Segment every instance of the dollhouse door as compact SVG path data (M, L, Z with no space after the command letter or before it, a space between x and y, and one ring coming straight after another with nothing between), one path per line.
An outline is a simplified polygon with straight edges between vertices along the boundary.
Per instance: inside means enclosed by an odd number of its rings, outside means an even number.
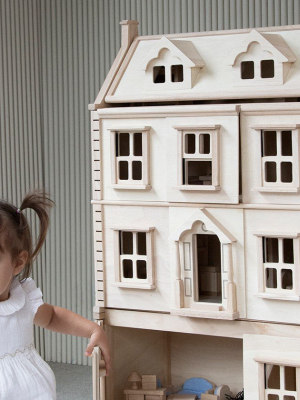
M218 305L222 304L222 247L218 236L211 232L207 231L202 233L190 234L190 241L183 242L183 268L184 290L184 306L190 308L197 308L202 305L214 304Z

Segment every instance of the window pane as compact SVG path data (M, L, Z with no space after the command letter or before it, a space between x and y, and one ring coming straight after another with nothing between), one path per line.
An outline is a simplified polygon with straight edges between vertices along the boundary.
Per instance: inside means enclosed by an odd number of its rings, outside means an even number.
M123 277L126 278L133 278L133 265L132 260L126 259L124 259L123 262Z
M130 141L130 137L129 133L119 133L119 154L116 155L119 156L129 156L130 152L130 144L129 146Z
M284 395L283 400L295 400L295 397L290 395Z
M271 263L278 263L279 261L278 243L278 239L276 238L264 238L264 248L265 246L264 262Z
M147 254L146 243L146 232L138 232L137 235L137 254L140 255L145 255Z
M146 261L144 260L137 260L137 278L140 279L147 279L147 274Z
M285 390L294 391L296 391L296 369L297 368L288 366L284 368L285 372Z
M283 239L283 259L284 263L293 264L294 262L294 254L293 239Z
M277 180L276 163L277 162L266 162L265 165L265 181L268 182L276 182Z
M210 161L188 161L187 164L187 168L188 182L186 182L190 185L212 185L212 162Z
M243 61L245 62L241 62L241 78L244 79L253 79L254 77L254 62L252 61Z
M292 156L292 132L290 131L282 131L281 133L281 137L282 155L285 156Z
M121 249L121 254L133 254L133 233L131 232L124 231L122 232Z
M261 77L264 78L273 78L274 76L274 60L262 60L261 63Z
M195 144L195 134L187 133L189 134L185 134L185 153L188 154L195 154L196 145Z
M264 131L262 132L263 136L263 156L276 156L277 154L277 135L276 131Z
M293 288L293 275L292 270L288 269L282 269L281 271L281 275L282 289L288 290L292 290Z
M200 154L210 154L210 134L200 134L199 141L200 148L199 150Z
M126 161L119 161L119 179L122 180L128 180L128 162Z
M172 65L171 70L171 74L172 82L182 82L183 80L183 65Z
M165 81L165 67L163 66L155 66L153 69L153 81L155 84L164 83Z
M134 155L137 156L142 156L142 133L134 133Z
M293 181L292 164L291 162L282 162L281 165L281 181L286 183L290 183Z
M272 365L266 364L265 367L265 388L268 389L280 389L280 367L277 365Z
M279 397L279 395L275 394L268 394L268 400L280 400Z
M132 164L132 179L135 180L141 180L142 178L142 162L140 161L133 161Z
M269 288L277 288L277 269L273 268L266 268L266 287Z

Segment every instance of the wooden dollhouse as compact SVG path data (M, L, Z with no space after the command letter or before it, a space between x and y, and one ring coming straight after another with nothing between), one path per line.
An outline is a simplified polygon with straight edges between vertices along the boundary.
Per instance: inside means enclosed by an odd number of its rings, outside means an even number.
M98 376L98 368L94 367L95 383L94 399L100 400L142 400L193 398L178 394L178 388L191 378L201 378L213 383L213 388L200 397L207 400L226 400L224 385L235 395L244 388L246 400L300 400L300 160L300 26L294 26L138 37L138 21L122 21L122 46L94 103L90 105L92 130L94 235L96 290L95 319L105 326L113 351L113 372L108 378ZM131 390L127 379L133 370L141 375L155 375L160 380L162 389L150 393L141 389Z

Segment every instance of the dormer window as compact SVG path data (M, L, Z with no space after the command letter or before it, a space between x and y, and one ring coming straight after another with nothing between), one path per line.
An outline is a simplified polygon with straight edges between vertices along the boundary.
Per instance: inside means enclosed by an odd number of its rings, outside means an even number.
M260 67L261 71L261 78L274 78L275 75L274 60L270 59L268 60L262 60L261 63Z
M172 65L170 69L170 74L166 80L166 70L165 66L157 66L153 67L153 81L155 84L168 83L170 77L172 83L183 82L184 78L183 67L183 65Z
M156 85L157 84L165 83L166 79L165 78L165 67L163 66L155 66L153 69L153 81Z
M183 65L172 65L171 68L171 76L172 82L183 82L184 78L183 69Z
M161 39L157 41L152 50L148 53L143 62L141 69L145 71L145 79L147 90L158 90L191 89L198 78L200 70L205 64L198 51L192 41L186 40L170 40L163 36Z
M245 62L241 62L241 78L244 79L253 79L254 77L254 62L252 61L243 61Z
M228 60L228 64L232 66L233 81L236 86L251 86L255 85L259 86L284 84L292 65L297 59L295 55L281 36L277 34L271 34L261 33L253 29L250 34L246 35L245 39L231 55Z
M274 78L275 75L274 60L268 59L270 60L261 60L260 63L260 76L262 79L266 79ZM242 62L241 63L241 79L254 79L255 77L255 63L252 61L244 61Z

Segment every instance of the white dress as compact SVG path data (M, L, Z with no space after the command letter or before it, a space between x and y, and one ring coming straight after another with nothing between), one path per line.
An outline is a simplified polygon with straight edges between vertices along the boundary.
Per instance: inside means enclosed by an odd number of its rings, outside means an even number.
M34 333L33 320L38 307L43 304L42 293L36 286L34 281L29 278L21 284L16 277L12 284L8 300L0 302L0 400L56 400L56 389L55 378L53 372L46 362L42 359L35 349L33 331Z

